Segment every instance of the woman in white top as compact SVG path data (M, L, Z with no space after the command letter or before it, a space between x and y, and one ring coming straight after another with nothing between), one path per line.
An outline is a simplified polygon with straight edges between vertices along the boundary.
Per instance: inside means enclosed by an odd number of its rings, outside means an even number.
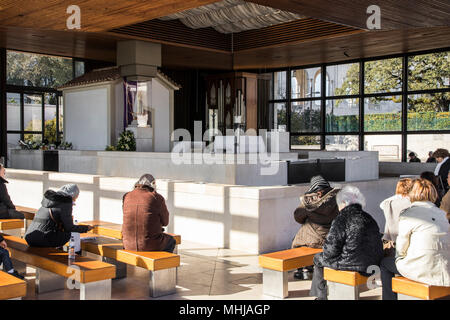
M411 207L400 214L399 225L399 232L396 241L396 257L386 257L381 262L382 300L397 300L397 294L392 291L392 279L395 274L400 274L408 279L430 285L450 287L450 240L449 225L444 212L435 206L434 202L437 197L437 192L432 183L424 179L416 179L409 195Z
M385 224L383 239L386 242L391 242L392 246L395 243L398 232L398 222L400 214L402 211L410 207L411 203L409 199L408 195L412 188L413 184L413 180L409 178L405 178L398 181L396 188L395 195L391 197L386 199L380 203L380 207L384 213L386 223Z

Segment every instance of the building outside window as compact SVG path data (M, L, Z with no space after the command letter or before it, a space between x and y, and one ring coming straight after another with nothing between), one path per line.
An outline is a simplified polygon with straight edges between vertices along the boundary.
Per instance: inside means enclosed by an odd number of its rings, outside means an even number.
M291 135L291 149L354 150L378 151L380 161L405 161L408 152L415 152L422 161L426 161L429 152L438 148L450 148L450 115L449 111L450 93L450 51L445 51L400 55L390 57L372 58L349 62L290 68L273 72L273 94L268 101L271 106L283 104L283 122ZM286 116L284 121L284 109Z
M6 76L7 104L7 139L8 149L19 147L19 141L54 144L61 142L63 131L63 100L60 92L56 88L77 76L84 74L84 62L75 60L71 58L43 55L7 50L7 72Z

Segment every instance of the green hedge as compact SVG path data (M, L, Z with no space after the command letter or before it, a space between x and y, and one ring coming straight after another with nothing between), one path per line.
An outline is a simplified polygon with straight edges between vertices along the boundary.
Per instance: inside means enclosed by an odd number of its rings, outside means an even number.
M450 130L450 112L416 112L412 113L408 113L407 125L408 129L413 131L418 130ZM395 131L401 131L401 113L386 113L384 114L373 114L365 115L364 120L364 127L366 132ZM326 132L354 132L359 130L359 117L355 115L342 116L326 115Z

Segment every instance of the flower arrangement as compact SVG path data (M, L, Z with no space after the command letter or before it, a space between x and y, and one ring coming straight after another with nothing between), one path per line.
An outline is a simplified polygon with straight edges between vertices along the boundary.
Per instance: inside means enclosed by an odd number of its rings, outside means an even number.
M123 132L120 135L118 142L116 146L110 145L108 145L105 149L105 151L136 151L136 142L133 131L127 130Z
M19 142L21 149L26 150L70 150L74 149L72 143L63 141L63 142L55 144L50 144L46 141L42 142L40 141L36 141L29 139L31 140L19 140Z

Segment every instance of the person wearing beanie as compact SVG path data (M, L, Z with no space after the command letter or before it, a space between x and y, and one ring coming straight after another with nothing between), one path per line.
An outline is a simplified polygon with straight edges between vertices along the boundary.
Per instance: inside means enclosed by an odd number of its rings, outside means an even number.
M72 213L73 205L80 193L78 186L74 184L66 184L57 191L47 190L44 195L41 206L27 230L25 235L25 239L30 246L35 247L63 247L70 239L72 232L83 233L92 230L93 226L83 225L74 225Z
M7 190L6 183L9 183L5 178L6 171L3 165L0 163L0 219L24 219L24 215L20 212L17 211L15 206L11 200L9 194Z
M176 242L173 237L165 233L163 227L169 225L169 213L166 206L164 197L156 192L156 185L154 177L149 174L144 174L136 183L133 191L126 193L123 197L123 220L122 229L123 245L125 250L142 251L160 251L173 252Z
M322 248L326 237L330 229L332 222L339 212L336 202L336 195L340 190L332 187L321 175L311 177L310 186L306 193L300 197L300 205L294 212L294 218L301 226L292 243L291 248L301 247ZM298 279L310 279L312 275L312 266L303 269L299 269L294 273L294 277Z

